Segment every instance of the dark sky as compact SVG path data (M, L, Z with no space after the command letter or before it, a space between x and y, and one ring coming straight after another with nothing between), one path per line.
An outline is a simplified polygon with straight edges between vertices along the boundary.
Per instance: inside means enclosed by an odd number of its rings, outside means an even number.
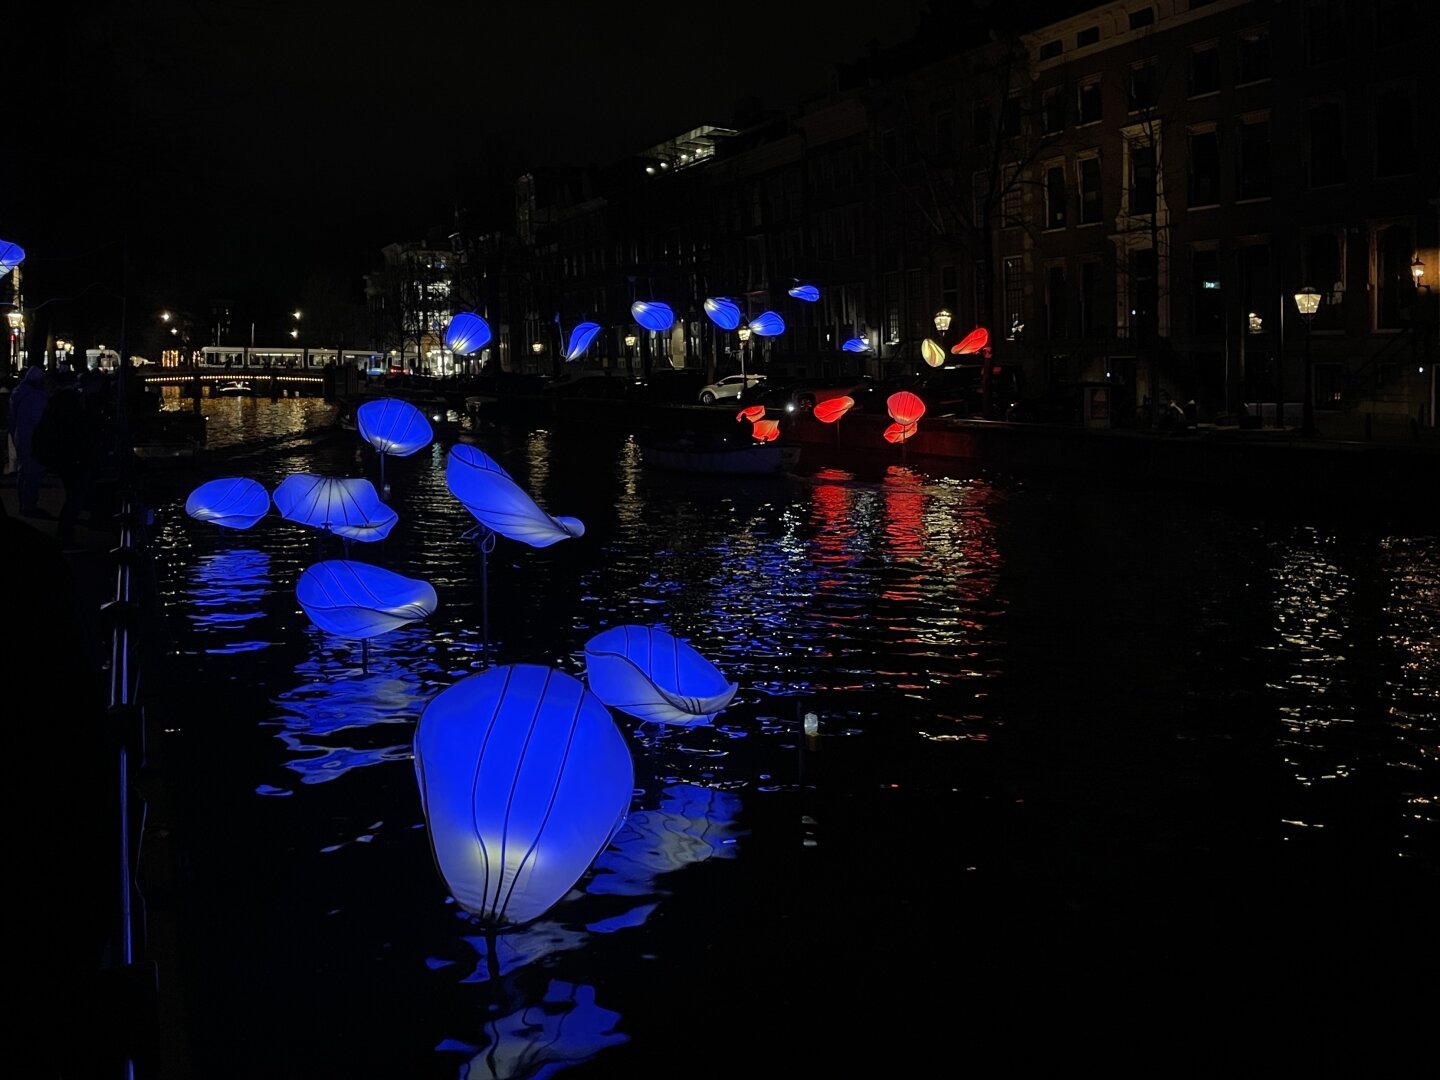
M859 57L871 39L894 45L913 34L924 0L888 0L840 17L832 6L735 1L724 5L642 2L618 4L396 0L383 4L263 0L136 0L100 5L71 0L25 0L5 28L18 65L11 101L20 103L16 137L0 144L0 236L23 243L30 255L29 288L71 287L114 272L127 235L132 288L236 296L280 294L319 273L350 280L377 259L380 246L448 223L450 208L487 187L502 189L527 167L553 161L610 161L701 123L729 124L744 98L778 106L823 88L834 63Z

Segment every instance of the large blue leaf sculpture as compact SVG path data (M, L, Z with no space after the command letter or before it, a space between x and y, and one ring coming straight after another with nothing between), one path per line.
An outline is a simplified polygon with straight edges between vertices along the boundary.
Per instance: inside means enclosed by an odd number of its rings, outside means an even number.
M578 359L590 345L601 330L600 324L593 322L581 322L572 331L565 355L566 361L572 361Z
M845 341L842 346L843 351L852 353L865 354L873 352L873 349L867 339L860 337L854 337Z
M379 452L398 457L410 456L431 443L434 437L430 424L423 412L414 405L401 399L385 398L365 402L356 411L356 423L359 434Z
M631 307L632 315L641 326L650 331L661 332L667 331L673 326L675 319L672 309L667 304L651 301L635 301Z
M191 492L185 504L185 512L194 519L233 529L249 529L268 513L271 504L270 495L261 483L247 478L221 478L200 485Z
M704 301L704 309L707 315L718 328L729 331L735 330L740 324L742 317L739 307L733 301L723 298L709 298Z
M471 444L457 443L451 449L447 459L446 478L448 489L480 523L495 532L534 547L545 547L565 539L582 536L585 530L582 522L575 518L549 515L525 492L493 458Z
M463 312L453 316L447 328L444 345L452 352L461 355L467 355L482 349L492 338L491 328L484 318L472 312Z
M437 591L426 581L409 578L372 564L347 560L327 560L311 565L301 575L296 586L297 599L311 620L323 630L341 637L356 639L371 638L432 615L438 606Z
M0 276L7 274L16 266L20 265L25 259L25 251L19 245L12 242L0 240Z
M751 330L755 334L762 337L778 336L784 332L786 327L783 319L777 312L767 310L750 323Z
M364 478L330 478L309 474L296 474L286 478L274 491L273 498L277 511L288 520L333 533L347 539L368 542L378 541L387 536L398 519L398 513L381 501L372 483Z
M819 289L812 285L804 284L795 286L788 290L788 295L797 299L808 302L818 302L820 295Z
M540 665L500 666L457 682L430 701L419 719L414 745L417 780L437 868L459 906L497 927L519 925L541 915L568 893L625 821L635 783L629 748L605 705L575 677Z
M591 689L604 703L645 721L684 726L708 722L732 700L738 685L727 681L717 669L688 644L657 628L628 624L612 628L593 637L585 646L586 674Z

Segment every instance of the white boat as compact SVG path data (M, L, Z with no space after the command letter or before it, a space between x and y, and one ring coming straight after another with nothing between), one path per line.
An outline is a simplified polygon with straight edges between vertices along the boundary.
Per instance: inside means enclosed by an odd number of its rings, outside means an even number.
M229 396L253 396L255 392L252 385L248 382L235 380L230 382L215 385L212 392L214 395Z
M675 442L641 445L642 461L659 468L692 473L727 475L760 474L777 474L792 468L799 462L800 447L773 443L732 446L710 446L683 440Z

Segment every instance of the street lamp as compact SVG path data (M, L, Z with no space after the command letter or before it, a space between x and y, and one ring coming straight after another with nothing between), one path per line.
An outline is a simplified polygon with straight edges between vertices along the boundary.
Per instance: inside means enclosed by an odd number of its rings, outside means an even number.
M1411 265L1411 271L1413 280L1417 288L1420 287L1424 273L1425 265L1417 254Z
M934 324L938 333L943 336L949 330L952 320L952 314L947 308L942 308L934 314Z
M1311 326L1313 318L1321 303L1321 294L1311 286L1306 286L1294 295L1296 306L1305 324L1304 379L1304 395L1302 403L1302 435L1313 436L1315 432L1313 405L1313 371L1311 357Z
M740 390L737 396L737 400L743 399L745 389L747 385L746 380L746 354L752 330L748 324L742 324L736 331L741 344L740 353L740 365L741 383Z
M633 379L634 373L633 357L635 348L638 342L637 336L633 332L624 334L623 340L626 350L626 364L627 376Z

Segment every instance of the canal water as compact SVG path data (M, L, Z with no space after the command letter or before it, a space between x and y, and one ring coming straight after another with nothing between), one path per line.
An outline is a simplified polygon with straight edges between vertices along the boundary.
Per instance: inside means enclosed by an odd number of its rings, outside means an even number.
M1440 539L1429 532L1236 512L1169 495L900 460L803 461L792 476L727 478L653 472L622 430L478 425L386 467L400 521L388 539L351 555L433 583L440 601L433 617L360 647L322 634L299 609L293 585L307 564L343 555L340 542L271 516L246 533L205 527L182 512L188 488L219 475L248 475L271 488L290 472L379 476L374 456L315 399L206 401L210 446L194 472L150 475L162 644L146 684L185 877L169 898L181 917L184 963L169 972L186 1006L188 1054L205 1077L592 1077L947 1074L993 1062L1107 1060L1225 1032L1272 1038L1361 985L1402 1020L1425 999L1404 980L1432 944L1437 872ZM417 719L432 696L487 665L479 554L462 536L473 520L445 488L444 457L454 437L481 445L549 512L580 517L585 536L536 550L501 538L488 567L490 663L545 664L582 678L585 641L622 622L658 626L688 641L741 688L712 726L658 730L614 714L634 758L635 788L628 822L569 896L532 924L493 940L451 900L431 858L410 749Z

